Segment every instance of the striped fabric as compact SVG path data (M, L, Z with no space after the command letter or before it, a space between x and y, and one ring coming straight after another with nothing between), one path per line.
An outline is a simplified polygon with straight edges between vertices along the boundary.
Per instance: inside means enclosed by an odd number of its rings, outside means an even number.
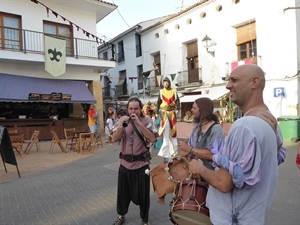
M176 137L177 133L176 132L176 116L175 112L176 106L176 90L174 89L165 89L165 88L160 91L162 102L160 106L161 112L161 122L159 130L159 135L162 135L163 131L164 131L166 122L169 122L170 124L170 135L172 138Z

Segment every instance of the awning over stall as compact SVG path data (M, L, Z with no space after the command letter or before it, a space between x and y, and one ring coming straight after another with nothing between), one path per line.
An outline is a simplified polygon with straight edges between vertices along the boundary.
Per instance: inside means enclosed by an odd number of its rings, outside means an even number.
M226 88L222 86L223 87L213 87L200 89L194 90L191 93L187 94L180 98L180 102L183 103L189 102L193 102L197 99L203 97L207 97L214 101L220 99L228 94L230 92ZM194 92L201 92L201 94L191 94Z
M138 97L142 103L144 105L149 103L149 102L156 105L158 98L158 96L150 97L150 99L147 95L147 97L131 96L134 97ZM127 104L129 99L125 101L118 101L126 105Z
M97 102L89 90L84 81L65 80L53 79L37 78L6 74L0 73L0 102L37 102L60 103L85 103L89 104Z

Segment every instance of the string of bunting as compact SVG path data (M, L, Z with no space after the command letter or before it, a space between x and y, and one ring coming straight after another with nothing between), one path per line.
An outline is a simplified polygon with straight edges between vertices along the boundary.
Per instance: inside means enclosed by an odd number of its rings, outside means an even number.
M133 80L138 78L136 77L128 77L129 81L130 79L132 84L133 82Z
M100 78L100 81L102 81L103 77L108 77L108 83L110 81L110 77L108 73L104 72L103 72L99 74Z
M31 0L31 2L33 2L37 4L40 4L45 7L47 12L47 16L49 17L49 11L51 11L53 15L57 18L58 16L62 18L64 21L68 21L71 26L75 26L77 29L77 31L82 30L85 35L89 38L91 35L92 37L92 38L96 39L97 44L106 44L106 42L100 38L95 35L92 34L88 32L79 26L62 16L44 4L40 2L37 0Z

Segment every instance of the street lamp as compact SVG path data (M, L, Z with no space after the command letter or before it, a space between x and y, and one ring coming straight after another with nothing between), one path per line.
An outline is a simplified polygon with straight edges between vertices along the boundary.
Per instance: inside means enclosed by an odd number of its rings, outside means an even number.
M216 42L212 41L212 39L206 35L203 39L202 42L203 46L206 50L209 53L213 56L215 56L215 54Z

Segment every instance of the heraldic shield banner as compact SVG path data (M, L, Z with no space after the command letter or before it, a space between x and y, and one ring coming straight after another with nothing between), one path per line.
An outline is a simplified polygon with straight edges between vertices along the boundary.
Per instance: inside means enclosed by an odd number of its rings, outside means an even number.
M47 36L45 36L45 70L53 76L56 77L61 75L65 73L66 71L66 40L59 39Z

